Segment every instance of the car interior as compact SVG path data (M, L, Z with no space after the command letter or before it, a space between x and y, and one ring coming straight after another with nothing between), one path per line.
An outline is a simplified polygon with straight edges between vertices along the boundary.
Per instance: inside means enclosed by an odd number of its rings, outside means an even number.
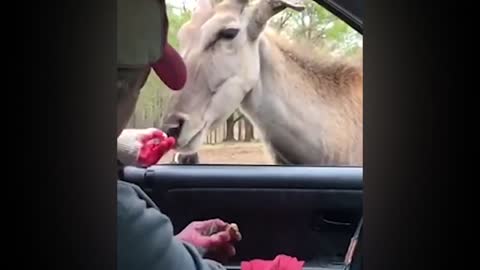
M324 167L302 166L246 165L196 165L162 164L143 169L132 167L125 167L123 173L123 180L139 185L171 220L176 234L192 221L216 218L238 224L243 239L236 245L237 254L225 264L229 269L239 269L242 261L257 259L272 260L276 255L284 254L305 261L304 270L339 269L361 269L361 242L363 203L363 169L359 167ZM320 0L316 1L361 33L363 29L363 1L355 0ZM352 239L358 239L352 257L351 263L345 264L345 258Z
M243 237L237 245L237 255L226 264L230 269L239 269L242 261L254 259L273 259L276 255L283 254L305 261L305 269L345 269L344 259L352 238L362 217L363 169L354 167L329 167L237 165L156 165L146 169L127 167L123 170L125 179L140 186L159 207L161 211L171 218L176 234L192 221L216 218L238 224Z

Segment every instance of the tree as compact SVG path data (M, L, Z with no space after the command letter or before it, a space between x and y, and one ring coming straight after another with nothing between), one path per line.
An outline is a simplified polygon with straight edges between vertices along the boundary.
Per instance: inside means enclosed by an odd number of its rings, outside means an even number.
M245 118L245 136L244 141L247 142L252 142L250 141L254 140L254 128L252 124L249 120Z
M231 116L227 118L226 123L226 135L224 139L224 141L233 141L235 140L234 133L234 129L235 121L234 123L235 118L235 114L232 114Z
M242 141L242 135L243 131L242 124L244 121L243 121L243 116L242 118L239 118L238 125L238 141ZM241 119L242 119L241 121L240 119Z
M178 41L177 34L181 26L188 21L191 17L192 11L186 8L184 1L180 7L169 4L167 4L167 10L169 18L169 27L168 38L169 44L171 44L174 48L178 49L179 45Z
M288 9L281 12L272 19L270 25L289 38L306 41L310 44L315 45L321 48L327 48L336 54L345 55L356 53L361 47L362 36L353 29L347 24L323 7L311 0L305 1L306 8L302 12L298 12Z

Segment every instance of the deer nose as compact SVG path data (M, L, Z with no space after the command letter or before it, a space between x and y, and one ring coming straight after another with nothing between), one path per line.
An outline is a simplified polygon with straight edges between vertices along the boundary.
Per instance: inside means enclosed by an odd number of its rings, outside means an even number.
M164 130L169 137L174 137L176 140L179 137L183 126L186 120L186 117L182 115L177 114L173 114L168 117L163 126L162 130Z

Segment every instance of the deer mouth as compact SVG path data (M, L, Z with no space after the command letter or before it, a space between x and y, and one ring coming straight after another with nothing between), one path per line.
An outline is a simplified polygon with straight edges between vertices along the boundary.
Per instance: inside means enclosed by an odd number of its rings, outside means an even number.
M168 137L173 137L176 141L175 149L180 152L185 153L195 152L201 146L201 142L204 131L208 123L203 123L203 125L197 127L193 126L191 121L186 120L186 117L181 116L177 116L171 117L168 121L164 123L163 128Z
M204 128L201 128L192 136L187 140L184 143L178 144L178 140L177 143L177 148L180 152L188 154L189 153L193 153L197 151L199 149L196 149L195 145L200 144L197 142L201 140Z
M180 134L177 140L177 144L176 147L177 151L186 154L190 154L194 153L199 150L202 144L202 139L204 132L206 129L206 123L198 129L190 130L189 127L183 126L183 129Z
M167 129L166 133L168 137L174 137L177 141L179 137L182 130L184 124L184 120L180 119L177 126L173 127Z

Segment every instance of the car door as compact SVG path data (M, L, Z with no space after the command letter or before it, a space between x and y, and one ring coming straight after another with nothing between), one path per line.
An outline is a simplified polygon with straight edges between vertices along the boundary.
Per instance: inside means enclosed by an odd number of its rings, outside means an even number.
M158 165L145 169L125 167L124 178L142 187L164 213L170 217L176 234L192 221L217 218L238 224L243 236L242 241L237 244L237 254L227 264L230 269L239 269L241 261L255 259L273 259L276 255L283 254L296 257L306 262L307 269L340 269L343 265L343 261L353 234L362 215L362 197L363 191L362 168L350 167L330 167L238 165Z

